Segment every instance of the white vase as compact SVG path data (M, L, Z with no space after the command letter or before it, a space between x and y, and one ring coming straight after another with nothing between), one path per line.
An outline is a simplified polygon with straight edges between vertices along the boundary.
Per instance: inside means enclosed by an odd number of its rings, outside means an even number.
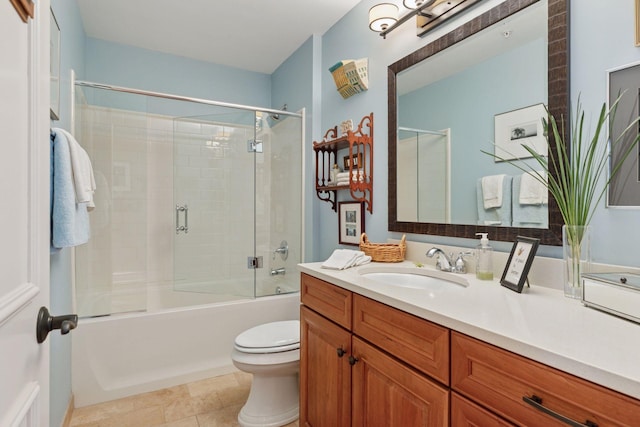
M590 247L591 231L590 226L563 225L562 229L563 239L563 258L565 263L564 274L564 293L567 298L581 299L583 291L581 274L590 272L591 265L591 254Z

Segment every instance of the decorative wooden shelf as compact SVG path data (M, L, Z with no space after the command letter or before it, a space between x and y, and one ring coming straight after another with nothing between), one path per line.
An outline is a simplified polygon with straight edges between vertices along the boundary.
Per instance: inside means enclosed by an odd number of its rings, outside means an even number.
M347 130L346 134L339 136L337 126L328 130L320 142L313 141L316 163L316 191L319 199L330 203L333 210L337 212L337 205L336 201L337 191L344 190L349 190L351 197L354 201L364 202L367 210L372 214L373 162L373 113L362 118L355 131ZM338 159L338 153L348 148L348 153L344 151L348 159L357 159L361 163L354 167L353 161L349 162L348 168L344 168L345 172L349 171L349 181L347 185L336 185L330 181L331 171L334 164L343 165L343 158Z

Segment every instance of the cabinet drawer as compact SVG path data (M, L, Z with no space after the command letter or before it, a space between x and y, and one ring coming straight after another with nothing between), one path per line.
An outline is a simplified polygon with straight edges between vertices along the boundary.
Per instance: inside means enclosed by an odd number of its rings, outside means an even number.
M451 388L479 403L517 425L538 426L567 426L566 422L559 421L557 417L545 413L543 408L582 424L595 423L598 427L638 425L640 418L640 402L634 399L531 360L457 333L451 332ZM525 402L524 398L535 400L534 396L541 399L537 408L532 404Z
M351 329L352 321L352 292L346 290L306 274L301 273L301 302L306 306L310 308L347 329Z
M353 332L420 371L436 379L444 384L449 384L449 330L425 320L356 294L353 297Z
M468 400L454 392L451 392L451 418L450 423L451 427L474 427L478 426L487 427L512 427L513 425L505 421L481 407Z

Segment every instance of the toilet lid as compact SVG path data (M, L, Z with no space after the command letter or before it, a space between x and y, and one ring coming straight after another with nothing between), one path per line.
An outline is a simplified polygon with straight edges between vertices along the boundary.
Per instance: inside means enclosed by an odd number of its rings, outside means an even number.
M235 345L239 350L249 352L275 352L286 351L299 348L300 336L300 325L297 319L292 321L282 321L263 324L247 330L237 336L235 340Z

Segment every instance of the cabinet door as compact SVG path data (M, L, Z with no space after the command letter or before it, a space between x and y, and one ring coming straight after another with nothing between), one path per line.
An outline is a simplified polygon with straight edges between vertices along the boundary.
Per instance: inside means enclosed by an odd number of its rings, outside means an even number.
M351 418L351 367L348 359L351 354L351 334L347 331L306 307L301 306L300 394L300 426L321 427L349 427Z
M352 377L352 409L353 427L365 426L396 427L436 427L448 425L449 402L449 391L425 376L354 336L353 341L353 354L357 361L353 366Z

